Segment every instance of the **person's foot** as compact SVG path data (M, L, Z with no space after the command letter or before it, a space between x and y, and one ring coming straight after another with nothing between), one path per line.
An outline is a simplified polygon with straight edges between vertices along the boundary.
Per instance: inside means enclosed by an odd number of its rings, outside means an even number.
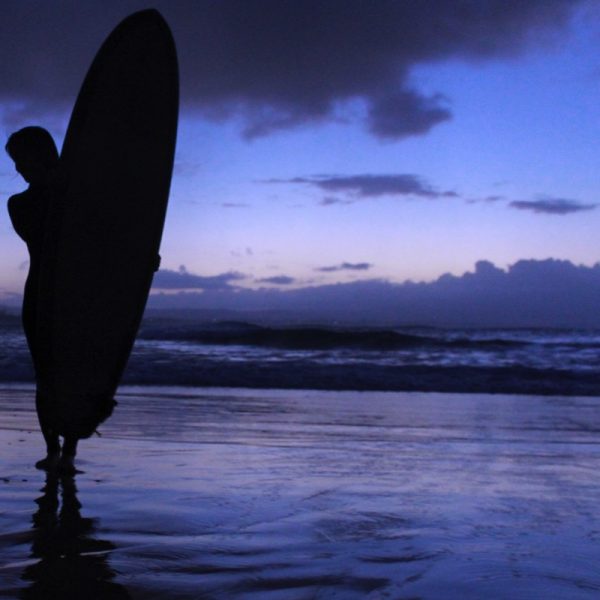
M74 463L75 457L71 455L63 453L60 457L57 465L57 469L60 474L65 475L73 475L80 472L75 467Z
M40 460L35 463L35 467L40 470L52 471L56 469L59 463L60 458L60 454L58 453L48 453L46 457Z

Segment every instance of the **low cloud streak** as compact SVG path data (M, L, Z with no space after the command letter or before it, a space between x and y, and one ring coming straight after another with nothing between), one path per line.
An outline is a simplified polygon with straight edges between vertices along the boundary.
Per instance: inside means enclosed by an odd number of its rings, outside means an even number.
M284 275L278 275L280 276L275 276L264 278L258 279L257 282L261 283L265 283L275 285L290 285L296 282L296 279L292 277Z
M161 269L155 274L152 286L153 290L183 290L187 289L200 290L225 290L233 288L231 283L245 279L245 275L237 272L228 272L213 276L202 276L191 273L182 265L177 271L166 269Z
M360 174L358 175L345 175L296 177L285 180L272 179L267 183L281 183L300 184L312 186L326 192L335 193L345 193L359 199L374 198L384 196L409 196L430 199L459 197L455 191L439 191L434 188L423 178L414 174ZM323 199L322 204L326 205L347 202L336 197L328 196Z
M544 199L529 201L513 201L509 203L510 207L515 209L529 211L539 214L561 215L562 216L579 212L592 210L596 208L598 204L587 204L568 199L554 198L546 198Z
M329 272L336 272L348 270L351 271L365 271L371 269L373 265L367 262L355 263L344 262L338 265L319 267L314 269L315 271L328 273Z

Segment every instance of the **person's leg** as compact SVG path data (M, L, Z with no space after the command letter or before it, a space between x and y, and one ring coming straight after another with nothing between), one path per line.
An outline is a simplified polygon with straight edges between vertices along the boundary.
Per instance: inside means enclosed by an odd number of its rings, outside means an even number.
M25 335L32 359L36 381L36 395L35 399L36 409L41 431L46 444L46 457L36 462L36 468L49 470L57 466L60 455L60 444L58 434L53 431L48 418L49 410L47 395L42 391L44 387L40 382L40 366L39 362L40 354L36 338L37 334L37 276L30 271L25 285L22 312L22 321Z
M53 431L48 422L47 413L47 407L45 399L41 391L36 390L36 409L40 426L46 445L46 457L37 462L35 466L39 469L50 469L55 467L58 463L60 455L60 447L59 436Z
M67 474L73 474L77 472L74 465L77 450L78 438L74 437L69 437L65 437L58 467L61 472Z

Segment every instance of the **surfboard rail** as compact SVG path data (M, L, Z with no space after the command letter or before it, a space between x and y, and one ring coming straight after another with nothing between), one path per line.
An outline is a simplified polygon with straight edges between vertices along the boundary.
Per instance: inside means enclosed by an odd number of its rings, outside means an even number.
M150 9L131 14L116 27L101 46L84 80L73 110L61 153L58 181L63 182L55 186L46 231L39 295L38 332L45 355L40 384L49 399L55 427L60 434L87 438L112 411L115 393L135 340L150 289L160 247L173 167L177 128L179 96L176 48L170 29L158 11Z

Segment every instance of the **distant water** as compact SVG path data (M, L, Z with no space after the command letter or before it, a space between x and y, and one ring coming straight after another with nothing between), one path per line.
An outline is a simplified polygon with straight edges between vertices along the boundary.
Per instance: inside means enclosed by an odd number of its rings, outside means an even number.
M589 395L600 395L600 330L504 329L469 330L424 328L376 329L349 329L318 327L268 327L239 322L197 324L182 320L149 319L143 324L124 378L124 383L136 384L215 386L232 387L361 390L405 390ZM31 381L32 375L26 344L19 326L0 327L0 381Z

